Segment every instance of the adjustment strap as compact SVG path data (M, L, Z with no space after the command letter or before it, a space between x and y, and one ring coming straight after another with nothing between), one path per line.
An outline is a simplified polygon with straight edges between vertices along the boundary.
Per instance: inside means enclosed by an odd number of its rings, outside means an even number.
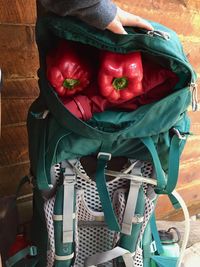
M156 264L156 266L164 266L177 267L178 259L177 257L174 257L160 256L155 255L150 258L154 261L153 262L157 263Z
M102 264L110 261L119 257L122 257L124 261L126 267L132 267L134 266L133 259L133 255L127 250L120 247L115 247L114 249L106 251L107 252L97 253L89 257L85 260L84 267L94 267L100 264Z
M73 219L74 207L74 203L75 183L75 179L76 177L72 168L68 163L68 162L64 161L66 162L62 163L62 167L65 167L64 178L63 183L64 187L63 206L63 243L72 243L73 241L73 224L74 220Z
M164 252L163 249L163 248L160 238L157 228L156 222L155 213L153 213L150 220L150 224L151 230L153 236L154 242L155 240L157 250L159 254L162 254Z
M174 134L174 136L172 137L169 154L168 173L168 177L166 189L166 193L171 193L174 189L175 188L177 183L179 170L180 154L180 142L185 140L183 140L179 139L178 135Z
M129 194L128 195L127 202L124 214L122 225L122 230L121 232L127 235L131 235L132 229L132 225L134 222L138 223L137 215L135 213L139 191L142 184L141 182L137 182L132 180L130 182ZM141 169L141 165L139 161L135 161L133 167L131 171L131 175L141 176L142 177ZM139 162L139 167L138 165Z
M125 210L122 224L122 228L121 232L127 235L131 235L133 219L135 215L135 211L138 197L139 191L141 184L142 183L137 183L131 180L130 182L130 186L129 191L127 202Z
M157 188L160 190L164 189L166 185L166 181L164 172L162 168L161 164L157 151L155 147L155 145L151 137L144 137L140 139L148 149L151 155L153 160L154 166L156 172L157 184Z
M18 262L23 259L27 256L29 255L32 256L36 256L37 254L37 248L34 246L29 246L19 251L14 255L7 260L6 263L6 267L11 267L13 266Z
M168 194L169 199L171 202L171 203L175 209L177 209L181 208L181 206L179 202L173 194L171 193L172 194Z
M111 158L111 154L109 153L100 152L98 155L96 175L96 184L100 199L104 214L105 218L105 220L110 230L117 231L119 232L120 231L120 227L115 214L113 208L110 196L107 188L105 174L105 170L107 163Z

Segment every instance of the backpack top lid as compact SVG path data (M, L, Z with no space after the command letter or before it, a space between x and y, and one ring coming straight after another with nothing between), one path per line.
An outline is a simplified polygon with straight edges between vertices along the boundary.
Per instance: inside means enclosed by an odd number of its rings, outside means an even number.
M122 135L126 138L151 135L168 130L179 120L181 114L185 112L191 100L191 93L189 89L190 84L196 80L196 75L186 56L176 33L162 25L151 21L155 31L147 31L130 27L125 28L129 34L125 35L115 34L107 30L102 31L88 25L73 17L61 17L51 14L47 14L46 16L39 18L36 24L36 37L40 59L39 82L41 94L48 108L60 125L65 128L89 138L107 138L110 134L104 127L106 123L108 129L112 128L112 138ZM118 111L109 110L95 114L91 120L86 122L82 121L77 118L66 109L51 86L49 84L46 77L46 56L49 50L56 45L59 38L82 43L101 49L121 53L127 53L135 51L141 51L143 55L154 59L165 67L173 72L179 77L179 81L169 96L156 102L142 106L134 111Z

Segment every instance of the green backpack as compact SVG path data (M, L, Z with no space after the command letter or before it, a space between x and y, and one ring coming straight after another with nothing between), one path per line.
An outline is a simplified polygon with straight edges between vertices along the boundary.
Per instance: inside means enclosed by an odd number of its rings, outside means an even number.
M157 23L152 22L155 31L136 30L132 28L127 28L128 35L117 35L110 32L97 30L72 17L60 17L49 14L37 20L36 35L40 61L40 68L38 72L40 95L30 107L27 124L28 128L32 182L34 186L33 193L33 205L32 242L37 248L37 257L36 266L74 267L105 266L136 266L140 267L161 266L176 266L178 258L165 256L156 226L154 212L157 196L161 194L168 194L174 206L178 207L177 201L172 194L177 182L180 156L189 133L190 123L187 113L187 109L191 102L191 87L195 82L196 76L184 53L179 40L175 32ZM49 83L46 76L46 55L59 38L74 41L100 49L121 53L140 51L144 57L174 72L180 78L170 94L166 97L153 103L144 105L133 111L109 110L94 114L90 120L84 121L78 119L66 109Z

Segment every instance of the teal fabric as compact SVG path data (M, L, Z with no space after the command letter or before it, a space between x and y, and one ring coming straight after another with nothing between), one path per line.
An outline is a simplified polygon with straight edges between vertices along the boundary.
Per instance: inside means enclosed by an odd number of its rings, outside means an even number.
M163 253L163 249L159 234L157 228L155 215L153 212L153 216L152 214L150 221L151 230L153 238L156 243L156 246L158 254L159 254Z
M122 233L120 235L119 246L124 248L130 251L130 252L134 252L136 248L137 244L137 242L142 225L142 223L138 223L140 224L132 224L132 228L131 235L126 235ZM143 188L140 188L137 202L136 206L135 213L136 214L140 216L144 216L145 209L145 205L144 194Z
M28 124L29 136L30 156L33 173L36 177L38 172L41 174L43 184L45 180L43 177L47 177L46 188L47 189L50 182L50 166L65 159L71 159L91 154L97 154L100 150L101 146L101 142L104 137L111 143L111 152L113 156L126 156L130 158L137 158L141 160L151 160L151 156L148 150L139 138L139 134L144 135L143 129L141 124L141 120L144 125L148 126L148 115L145 116L144 121L140 116L140 122L128 128L129 133L120 135L120 131L114 133L103 132L103 137L95 127L93 128L88 124L88 128L95 132L93 138L85 137L73 132L69 129L60 126L58 120L63 118L64 114L58 118L54 118L52 115L48 115L48 121L47 125L43 120L38 120L29 112ZM170 146L168 134L165 129L158 129L159 133L156 134L156 118L155 123L151 122L151 128L146 129L146 131L154 131L154 133L151 137L156 147L164 170L168 170L168 157ZM183 124L175 122L171 115L173 127L176 127L176 123L179 130L184 132L189 130L189 118L183 113L181 123ZM46 150L40 151L44 147L37 144L41 144L41 139L40 135L44 132L44 127L48 127L45 131L47 135L46 142ZM136 119L140 109L135 111L136 118L134 112L130 112L136 121ZM178 103L182 103L181 112L185 103L175 97L175 99ZM83 129L77 127L75 132L79 131L82 135L83 131L77 129ZM158 114L158 110L153 110L151 114ZM40 169L41 164L37 165L38 160L40 163L45 162ZM60 104L55 112L59 112ZM36 101L32 107L37 106L37 101ZM73 126L75 122L72 124L68 124L69 127ZM168 99L169 109L170 107L170 99ZM114 117L111 113L111 122ZM159 106L163 104L162 100ZM85 122L78 121L82 124ZM147 110L147 105L141 108L145 107ZM65 107L63 111L67 111ZM41 158L37 156L41 154ZM43 168L44 164L47 168ZM157 124L159 125L163 123L162 122ZM178 109L176 113L177 117ZM151 115L149 117L151 121ZM75 117L74 120L78 120ZM172 95L168 96L171 98ZM172 104L174 107L175 103Z
M164 189L166 185L165 175L162 168L154 143L151 137L144 137L146 138L141 138L142 141L148 149L152 157L154 166L155 167L157 182L157 187L160 189Z
M180 146L180 142L183 141L179 139L177 135L175 135L172 137L171 144L169 154L169 159L168 176L168 182L166 188L166 192L169 193L167 192L171 193L174 189L176 186L177 181L176 177L178 177L179 166L180 156L180 151L179 153Z
M181 206L177 199L173 196L175 195L169 194L168 196L174 208L177 209L181 208Z
M155 262L157 267L176 267L177 265L177 263L178 259L174 257L157 256L152 256L152 260Z
M99 157L97 162L96 179L96 184L100 199L104 214L106 223L108 224L108 228L111 230L120 232L120 227L114 211L113 208L110 196L107 188L105 174L105 168L107 164L108 160L108 158L106 157Z
M161 193L170 193L176 184L178 169L178 161L186 142L179 142L170 129L175 128L182 133L189 132L190 123L187 114L187 108L191 101L191 93L188 85L196 80L196 74L187 59L183 51L182 46L175 32L157 23L151 22L155 29L168 32L170 36L169 42L160 37L152 37L143 30L126 27L128 35L117 35L108 31L100 31L74 18L48 15L36 21L36 37L39 53L40 67L38 71L40 94L31 106L28 115L27 122L29 141L29 149L31 172L36 179L36 187L34 189L33 232L32 239L37 244L39 255L43 257L36 266L43 267L46 263L46 252L48 247L46 225L43 209L43 199L41 190L49 190L49 184L51 184L50 169L52 165L67 159L72 159L90 155L97 155L101 150L104 142L110 145L107 152L112 153L112 157L123 156L133 159L151 161L155 164L158 180L157 191ZM87 122L78 119L66 109L47 80L46 73L46 56L49 50L55 46L58 38L62 38L93 46L97 48L120 53L128 53L134 51L141 51L142 55L159 63L162 67L172 70L179 77L179 81L173 89L171 94L157 102L142 106L136 110L131 112L109 110L96 114ZM138 233L140 229L140 225L132 229L137 231L130 236L121 235L120 246L134 251ZM149 246L151 242L150 226L148 226L143 240L144 250L144 267L150 266L150 257ZM56 223L56 248L59 253L64 253L61 241L58 237L62 228L62 222ZM62 207L62 199L58 199L55 212L60 212L58 207ZM46 110L50 111L45 119L41 119L41 113ZM66 249L70 253L75 249L71 243ZM99 185L106 185L99 176L98 181ZM166 178L162 173L162 169L166 172ZM173 167L173 159L176 163L176 168ZM70 260L65 266L71 266ZM142 211L144 205L137 210ZM63 193L59 191L60 197ZM147 142L143 140L152 140Z
M63 243L62 237L63 225L63 221L54 221L54 227L55 247L55 254L59 256L66 256L72 254L74 250L74 244L72 243ZM59 186L57 189L56 197L55 201L54 210L54 214L57 215L63 215L63 202L64 188L63 186ZM71 260L65 260L61 261L59 260L55 260L55 267L70 267L72 264L73 259L69 259Z
M143 255L143 266L146 267L150 267L151 265L150 266L152 254L150 250L150 247L153 240L152 239L152 234L150 224L150 222L149 222L146 227L145 230L142 241Z

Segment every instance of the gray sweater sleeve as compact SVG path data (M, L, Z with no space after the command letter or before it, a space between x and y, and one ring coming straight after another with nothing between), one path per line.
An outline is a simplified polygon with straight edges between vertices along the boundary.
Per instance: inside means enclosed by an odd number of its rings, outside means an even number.
M105 29L109 23L113 20L116 14L117 10L117 8L115 4L110 0L40 0L40 1L44 7L48 10L53 12L58 15L63 16L69 15L78 17L80 19L88 24L100 29Z

